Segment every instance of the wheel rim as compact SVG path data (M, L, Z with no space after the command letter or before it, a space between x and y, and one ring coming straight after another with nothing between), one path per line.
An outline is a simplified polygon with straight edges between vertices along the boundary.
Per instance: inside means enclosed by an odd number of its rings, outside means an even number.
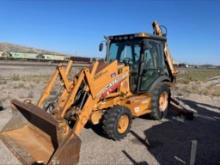
M127 115L123 115L119 118L118 122L118 126L117 129L119 133L123 133L127 130L129 123L129 119Z
M161 112L163 112L167 109L168 103L168 93L164 91L164 92L161 93L159 99L159 108Z

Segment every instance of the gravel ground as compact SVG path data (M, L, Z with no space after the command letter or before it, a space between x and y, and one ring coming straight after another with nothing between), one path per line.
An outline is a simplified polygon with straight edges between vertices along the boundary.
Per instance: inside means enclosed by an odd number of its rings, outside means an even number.
M204 96L193 94L187 94L187 97L182 96L181 101L189 107L197 112L193 120L188 120L172 111L175 107L170 107L170 112L167 119L160 121L151 120L147 117L137 118L133 120L131 131L126 138L120 141L114 141L105 138L100 130L100 126L95 126L87 125L85 129L82 132L80 137L82 141L82 144L80 156L80 164L151 164L149 165L163 164L167 165L174 164L189 164L192 139L198 143L196 158L196 164L220 164L220 97L214 97ZM11 117L9 100L13 98L17 98L21 100L28 98L36 102L45 84L45 81L40 82L36 81L15 80L4 83L0 83L0 88L1 92L0 99L7 110L0 111L0 130ZM19 164L18 160L14 157L0 140L0 164ZM7 73L3 73L1 69L0 77L8 76L9 73L23 75L23 70L30 75L42 74L41 71L36 72L35 68L26 68L20 69L9 67L4 69ZM49 75L52 71L52 69L46 69L47 72L43 72L45 75ZM24 84L24 86L20 85L20 88L17 84ZM30 90L32 91L32 95L29 94Z
M13 155L3 143L0 139L0 160L1 160L0 164L20 164L18 160ZM6 123L10 120L11 116L11 111L9 110L5 110L0 112L0 116L1 120L0 121L0 131L2 130Z

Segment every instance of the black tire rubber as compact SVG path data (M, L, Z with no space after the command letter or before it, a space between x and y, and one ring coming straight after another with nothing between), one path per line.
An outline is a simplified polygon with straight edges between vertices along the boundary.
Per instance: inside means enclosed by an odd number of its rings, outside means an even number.
M158 84L155 88L150 91L150 92L152 95L152 110L150 115L153 119L157 120L161 120L161 119L166 117L169 106L170 98L170 89L168 85L162 82L163 83L158 83ZM168 93L168 105L165 111L163 112L160 111L159 106L159 98L161 93L164 92L164 91Z
M115 106L111 108L107 110L106 110L103 117L102 128L106 136L111 139L116 140L120 140L124 138L128 133L129 132L131 127L132 117L130 110L125 107L119 106ZM127 115L129 119L129 123L127 128L125 132L123 133L119 133L117 129L119 118L123 115Z

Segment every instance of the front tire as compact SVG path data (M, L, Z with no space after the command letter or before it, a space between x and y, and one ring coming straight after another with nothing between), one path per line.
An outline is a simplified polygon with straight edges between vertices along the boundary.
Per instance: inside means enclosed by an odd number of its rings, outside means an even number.
M168 85L164 83L160 83L151 91L152 95L152 110L151 114L150 114L153 119L159 120L166 117L169 105L170 97L170 89Z
M125 107L119 106L113 106L115 107L111 108L105 112L103 119L103 125L102 127L104 132L107 136L107 137L112 139L114 140L118 140L122 139L127 135L130 130L131 126L132 116L130 110Z

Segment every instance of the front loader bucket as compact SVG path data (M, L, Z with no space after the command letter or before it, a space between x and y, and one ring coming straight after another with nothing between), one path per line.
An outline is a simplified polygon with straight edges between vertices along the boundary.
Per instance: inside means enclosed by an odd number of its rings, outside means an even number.
M16 100L12 100L12 105L16 108L12 118L6 125L0 133L0 138L3 142L8 148L17 158L22 164L77 164L79 160L79 155L81 142L78 136L73 133L69 134L61 143L57 137L58 133L58 122L49 114L44 111L38 107L30 103L23 103Z

